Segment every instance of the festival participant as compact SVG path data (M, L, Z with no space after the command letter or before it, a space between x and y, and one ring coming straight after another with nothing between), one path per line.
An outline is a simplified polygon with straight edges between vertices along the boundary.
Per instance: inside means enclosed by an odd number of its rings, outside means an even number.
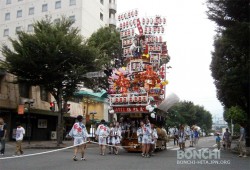
M149 155L152 156L155 149L157 140L158 138L157 131L154 125L155 124L151 124L151 131L152 143L151 141L150 151Z
M193 128L195 127L192 126L189 132L190 143L190 147L193 147L194 143L194 132Z
M112 140L112 144L115 145L114 150L115 155L119 154L118 153L118 145L120 144L121 138L121 132L119 123L118 121L115 125L114 130L114 135Z
M142 156L145 155L145 147L143 142L142 144L143 133L144 123L141 119L140 124L139 128L138 126L137 132L138 144L141 144L142 148Z
M75 161L79 160L77 158L77 154L79 150L81 153L81 160L86 160L85 155L84 157L84 152L86 147L86 143L88 135L85 125L82 123L83 117L82 115L78 115L76 119L77 119L77 122L75 123L74 124L70 132L69 131L69 136L73 137L74 139L74 144L75 148L74 149L74 153L73 160Z
M186 134L184 130L184 127L182 126L180 126L179 131L178 137L179 141L178 140L179 144L180 150L184 150L183 151L185 150L185 146Z
M104 157L106 148L107 142L107 136L109 135L108 132L108 127L105 126L105 121L106 120L102 119L99 126L98 127L95 134L96 135L96 139L98 139L98 141L100 149L100 155L103 155Z
M112 145L112 141L114 136L114 124L112 123L110 123L109 128L109 134L107 138L107 143L110 145ZM114 150L112 146L108 146L109 150L109 154L111 154L112 148L114 153Z
M148 118L146 118L144 127L143 128L143 135L142 142L144 145L144 152L142 153L145 153L141 155L144 157L148 157L148 158L150 157L149 153L150 149L150 146L152 141L151 132L152 134L151 129L151 125Z

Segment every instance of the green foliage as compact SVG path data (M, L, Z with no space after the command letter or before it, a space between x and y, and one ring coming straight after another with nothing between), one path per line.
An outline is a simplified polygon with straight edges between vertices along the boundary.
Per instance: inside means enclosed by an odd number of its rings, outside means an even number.
M224 118L227 122L231 122L231 118L233 122L233 124L234 124L238 123L237 124L245 123L247 121L247 117L246 112L242 110L239 106L233 106L231 107L224 112Z
M212 126L212 116L209 112L204 109L204 107L198 105L194 105L193 102L187 101L182 101L180 102L169 109L168 114L168 118L166 122L166 123L169 127L178 126L181 124L185 124L190 126L195 125L199 126L200 127L206 131L206 132L210 130Z
M96 60L96 71L104 70L108 71L113 69L114 68L118 68L122 66L123 65L122 48L120 37L120 33L116 30L112 28L108 27L104 27L99 29L94 33L91 36L87 41L88 46L92 48L96 49L97 53L98 53L98 57ZM93 78L88 80L86 79L85 81L85 85L90 88L96 91L99 89L103 89L108 90L108 86L109 86L107 77L102 77L104 78L99 77L101 78Z
M105 67L103 68L108 69L116 66L115 60L118 61L122 59L122 48L120 37L120 33L116 30L112 28L108 27L103 27L99 29L98 28L97 32L93 33L89 39L87 40L88 46L93 47L97 49L99 53L98 61L98 65L100 65L100 67ZM121 65L117 66L118 67Z
M94 68L95 53L94 49L88 47L79 34L79 29L71 27L73 23L72 21L63 17L58 23L54 23L48 18L34 23L34 33L30 34L23 31L18 33L17 39L10 39L14 50L4 45L2 49L3 55L7 58L3 65L7 71L17 76L18 76L18 81L24 82L30 85L38 85L42 86L52 94L58 102L61 94L66 101L77 89L77 85L81 80L81 75Z
M211 0L207 0L208 12L208 17L218 25L218 33L215 39L214 44L215 49L212 55L212 61L210 67L212 75L215 80L215 85L217 89L217 96L218 98L226 108L229 108L236 105L245 111L250 119L249 107L250 101L249 103L250 98L249 93L250 81L249 74L250 76L249 40L249 30L250 26L249 19L249 0L216 0L218 1Z

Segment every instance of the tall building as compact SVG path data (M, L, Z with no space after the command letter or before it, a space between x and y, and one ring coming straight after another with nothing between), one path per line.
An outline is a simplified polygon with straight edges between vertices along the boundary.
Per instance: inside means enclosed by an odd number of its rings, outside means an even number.
M22 30L31 33L33 32L33 28L32 24L37 20L44 18L46 16L51 17L53 22L58 22L62 15L75 21L74 22L73 26L80 28L80 34L87 38L101 27L105 26L116 27L116 22L115 18L116 12L116 0L0 0L0 46L5 45L9 46L11 48L8 38L10 37L14 39L16 38L16 32ZM28 127L28 123L30 120L31 131L26 135L30 135L32 140L46 140L50 137L50 133L56 130L57 114L50 111L50 105L54 100L50 94L41 87L35 86L30 87L23 84L16 84L12 83L16 78L15 76L5 72L4 70L0 70L0 117L3 117L8 126L9 139L14 135L15 125L18 120L26 128ZM81 98L71 102L70 116L75 116L84 112L83 107L82 109ZM34 99L35 102L29 110L22 114L18 114L19 112L17 109L23 99ZM70 118L65 120L67 131L67 121L68 123L68 127L72 126ZM0 60L4 60L3 56L0 52ZM43 126L40 126L42 121Z
M116 4L116 0L0 0L0 44L5 44L9 46L8 37L15 38L16 36L16 32L22 30L22 31L33 32L32 22L44 18L47 14L55 23L63 16L68 17L76 22L72 25L79 28L81 33L84 37L88 37L94 32L101 27L105 26L109 26L116 27L116 22L115 17L117 5ZM3 59L2 54L1 57L0 59Z

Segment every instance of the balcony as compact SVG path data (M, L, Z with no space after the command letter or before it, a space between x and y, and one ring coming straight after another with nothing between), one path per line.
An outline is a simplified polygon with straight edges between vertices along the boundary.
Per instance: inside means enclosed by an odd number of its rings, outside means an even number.
M117 26L116 25L116 19L114 18L109 18L109 25Z
M112 11L116 12L117 10L117 4L113 3L109 3L109 9Z

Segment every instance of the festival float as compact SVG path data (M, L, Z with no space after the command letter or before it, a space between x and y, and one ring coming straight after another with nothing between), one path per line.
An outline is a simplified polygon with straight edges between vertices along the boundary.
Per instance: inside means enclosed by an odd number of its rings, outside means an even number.
M163 41L163 35L165 31L166 18L159 16L139 18L138 15L138 11L135 9L118 15L119 27L122 44L124 61L125 65L118 69L114 69L111 76L108 79L109 85L109 90L108 90L110 106L109 113L117 115L117 119L121 122L122 132L122 146L132 146L130 147L123 147L128 151L141 151L141 147L137 140L136 130L139 126L139 122L147 116L150 120L150 122L156 125L159 138L156 145L157 148L162 149L166 148L166 132L160 127L164 124L165 117L163 112L156 108L161 104L165 97L165 87L168 83L165 76L166 70L166 64L169 60L168 55L166 41Z

